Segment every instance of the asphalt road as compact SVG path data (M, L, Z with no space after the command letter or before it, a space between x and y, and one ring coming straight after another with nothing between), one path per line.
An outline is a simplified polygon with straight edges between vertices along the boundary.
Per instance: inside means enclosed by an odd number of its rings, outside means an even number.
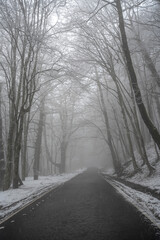
M139 239L147 240L160 239L160 237L156 231L133 206L128 203L115 191L113 187L94 171L87 171L64 184L64 186L48 194L40 200L29 206L1 225L0 226L0 240L28 240L91 240L141 240Z

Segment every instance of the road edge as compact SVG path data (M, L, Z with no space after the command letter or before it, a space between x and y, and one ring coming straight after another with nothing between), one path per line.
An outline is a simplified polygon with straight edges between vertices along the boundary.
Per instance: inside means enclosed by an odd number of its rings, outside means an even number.
M23 210L27 207L32 204L38 200L39 200L43 197L51 192L51 191L60 189L61 188L65 185L64 184L70 181L78 176L84 172L81 172L71 178L64 182L59 184L60 185L56 184L58 185L51 187L49 187L47 191L44 192L37 197L36 197L32 200L28 202L22 206L16 209L12 212L5 216L3 217L5 218L0 219L0 227L3 224L15 215Z
M114 188L116 189L117 193L121 195L124 199L126 201L131 204L146 218L159 230L160 230L160 224L157 223L155 219L154 219L147 213L145 209L140 208L140 206L134 201L133 200L131 197L124 192L117 186L116 185L113 181L110 180L105 178L101 175L102 178Z

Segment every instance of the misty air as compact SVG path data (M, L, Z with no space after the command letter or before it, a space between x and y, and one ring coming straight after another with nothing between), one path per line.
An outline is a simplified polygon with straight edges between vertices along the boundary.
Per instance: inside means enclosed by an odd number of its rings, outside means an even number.
M0 240L137 240L160 240L160 86L160 0L0 0L0 157Z

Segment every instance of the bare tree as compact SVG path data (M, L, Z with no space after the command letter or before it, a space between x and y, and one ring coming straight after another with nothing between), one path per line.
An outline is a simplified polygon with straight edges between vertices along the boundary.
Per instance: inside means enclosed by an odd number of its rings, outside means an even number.
M3 140L2 131L3 127L2 120L2 111L1 113L2 109L1 107L2 105L1 93L2 89L2 84L0 84L0 188L1 190L3 186L4 172L5 168L4 155L4 151Z
M44 110L45 102L45 98L43 97L40 103L40 107L39 118L37 132L35 144L34 161L33 168L34 176L34 180L38 180L39 172L40 156L41 152L42 136L43 130L45 123L45 108Z
M6 169L4 185L5 190L9 188L11 181L11 172L13 167L13 188L17 188L19 179L19 162L24 123L25 115L30 111L36 91L39 89L39 81L41 73L43 72L41 59L42 61L42 46L44 46L48 32L47 21L51 11L58 5L58 1L31 1L26 0L10 1L7 2L2 0L0 10L0 16L3 20L1 22L1 31L3 32L5 41L4 50L1 50L2 60L0 64L5 77L8 91L10 113L9 120L10 118L8 137L7 150ZM9 42L9 49L7 45Z
M159 149L160 149L160 135L157 129L152 122L148 115L144 104L142 98L140 89L138 85L137 77L135 72L130 54L125 28L124 24L124 20L122 10L121 4L119 0L116 0L116 5L118 13L119 21L119 25L122 39L122 43L124 54L126 59L126 63L132 84L133 89L134 91L136 102L140 112L141 116L149 131L152 137L156 143Z

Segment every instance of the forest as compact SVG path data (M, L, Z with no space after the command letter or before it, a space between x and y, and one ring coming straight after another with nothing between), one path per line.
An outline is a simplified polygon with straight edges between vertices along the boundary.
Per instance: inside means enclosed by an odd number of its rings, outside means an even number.
M127 165L130 165L131 175L142 172L145 165L150 177L156 173L156 165L160 160L160 71L160 0L41 0L0 0L0 140L0 190L6 190L11 187L15 189L21 185L27 176L32 176L36 181L40 175L44 176L71 172L79 168L94 166L105 169L113 168L116 176L124 176ZM146 150L147 144L152 144L156 155L155 163L151 163ZM140 157L140 161L137 161L137 153Z

